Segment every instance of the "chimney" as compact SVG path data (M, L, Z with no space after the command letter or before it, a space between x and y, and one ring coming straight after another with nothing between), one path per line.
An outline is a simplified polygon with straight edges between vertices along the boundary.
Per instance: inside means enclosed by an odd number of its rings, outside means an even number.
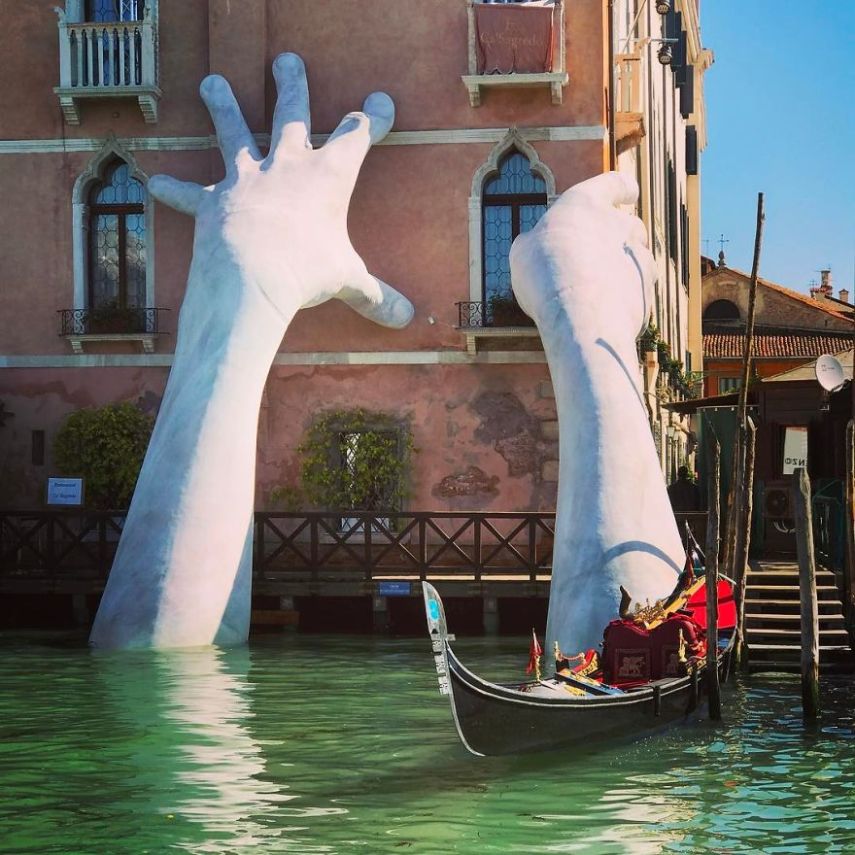
M819 289L823 296L829 297L833 296L832 277L831 269L824 269L820 271L821 278L820 289Z
M841 289L839 292L839 298L841 302L848 303L849 301L849 291L846 289Z

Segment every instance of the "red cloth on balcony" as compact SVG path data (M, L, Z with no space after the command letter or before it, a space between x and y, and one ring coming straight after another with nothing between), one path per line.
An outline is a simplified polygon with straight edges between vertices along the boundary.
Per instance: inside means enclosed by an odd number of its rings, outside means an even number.
M476 21L476 48L479 74L538 73L552 71L553 36L552 7L530 6L523 4L487 4L479 3L474 6Z

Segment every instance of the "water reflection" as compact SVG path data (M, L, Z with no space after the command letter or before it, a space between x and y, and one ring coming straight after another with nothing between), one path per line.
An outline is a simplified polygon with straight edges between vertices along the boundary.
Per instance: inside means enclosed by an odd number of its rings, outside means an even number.
M0 852L132 855L178 851L193 853L474 853L582 853L852 851L855 834L855 694L849 681L823 682L823 715L818 728L803 727L797 678L759 679L725 690L725 727L703 722L635 744L519 757L473 759L459 745L425 642L325 637L272 639L240 651L197 650L171 653L111 654L0 639ZM481 671L500 678L524 668L527 643L480 641L458 645Z
M288 792L288 784L268 776L262 746L252 735L249 725L254 716L247 675L252 661L247 649L224 652L213 647L181 651L94 654L96 670L115 719L136 732L128 757L136 767L129 774L140 791L147 792L151 810L179 829L191 822L205 832L179 841L182 848L192 853L237 852L264 851L292 830L277 823L262 820L275 815L279 807L298 797ZM279 845L276 851L288 851Z

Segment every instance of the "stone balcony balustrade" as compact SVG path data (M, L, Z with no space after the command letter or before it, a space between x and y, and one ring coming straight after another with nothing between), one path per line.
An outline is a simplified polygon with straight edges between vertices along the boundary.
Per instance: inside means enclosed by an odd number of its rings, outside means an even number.
M136 98L146 123L155 123L157 119L157 104L162 92L158 86L157 27L152 4L147 4L141 20L86 22L70 21L73 14L70 0L65 10L57 8L58 21L60 86L55 87L66 122L71 125L80 125L80 100L96 98Z
M487 4L480 0L467 0L468 28L468 73L461 77L468 91L471 106L476 107L481 104L482 88L546 87L551 91L552 104L562 104L563 88L570 79L566 69L566 46L564 0L556 0L549 10L552 16L551 43L548 47L548 52L551 57L550 66L542 71L522 72L515 70L507 73L487 72L483 67L483 45L479 41L478 21L475 8L486 14L505 15L508 10L504 4ZM525 41L538 38L533 34L516 33L511 36ZM525 10L517 8L510 11L517 13Z

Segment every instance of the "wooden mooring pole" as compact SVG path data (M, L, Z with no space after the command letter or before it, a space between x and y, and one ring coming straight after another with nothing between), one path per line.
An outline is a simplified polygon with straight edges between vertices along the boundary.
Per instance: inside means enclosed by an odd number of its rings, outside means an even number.
M745 601L747 582L747 569L751 539L751 530L753 511L753 493L756 435L756 428L751 417L746 417L746 432L745 463L743 475L740 528L737 541L734 582L735 582L735 598L737 609L737 635L734 654L736 668L747 669L748 657L744 623Z
M851 639L855 640L855 419L850 419L847 426L845 451L846 471L844 520L846 539L846 556L844 578L844 614L847 628ZM855 394L855 380L853 380L853 394Z
M734 446L725 525L725 531L722 555L722 564L726 573L735 581L739 580L740 541L742 534L747 501L744 491L744 483L747 471L746 450L748 436L747 411L754 339L757 286L765 218L764 195L758 192L754 251L752 269L749 284L749 297L745 336L743 344L742 374L737 411L737 428Z
M805 469L797 468L794 473L792 490L794 502L796 534L799 571L801 628L801 673L803 714L805 719L816 719L819 715L820 706L818 669L819 665L819 647L818 612L811 505L811 491L809 478Z
M708 513L706 537L706 565L705 569L706 585L707 649L706 659L707 688L709 703L709 716L711 720L722 720L720 684L717 658L718 650L718 573L719 533L720 446L718 440L711 434L708 441L708 481L707 485Z

